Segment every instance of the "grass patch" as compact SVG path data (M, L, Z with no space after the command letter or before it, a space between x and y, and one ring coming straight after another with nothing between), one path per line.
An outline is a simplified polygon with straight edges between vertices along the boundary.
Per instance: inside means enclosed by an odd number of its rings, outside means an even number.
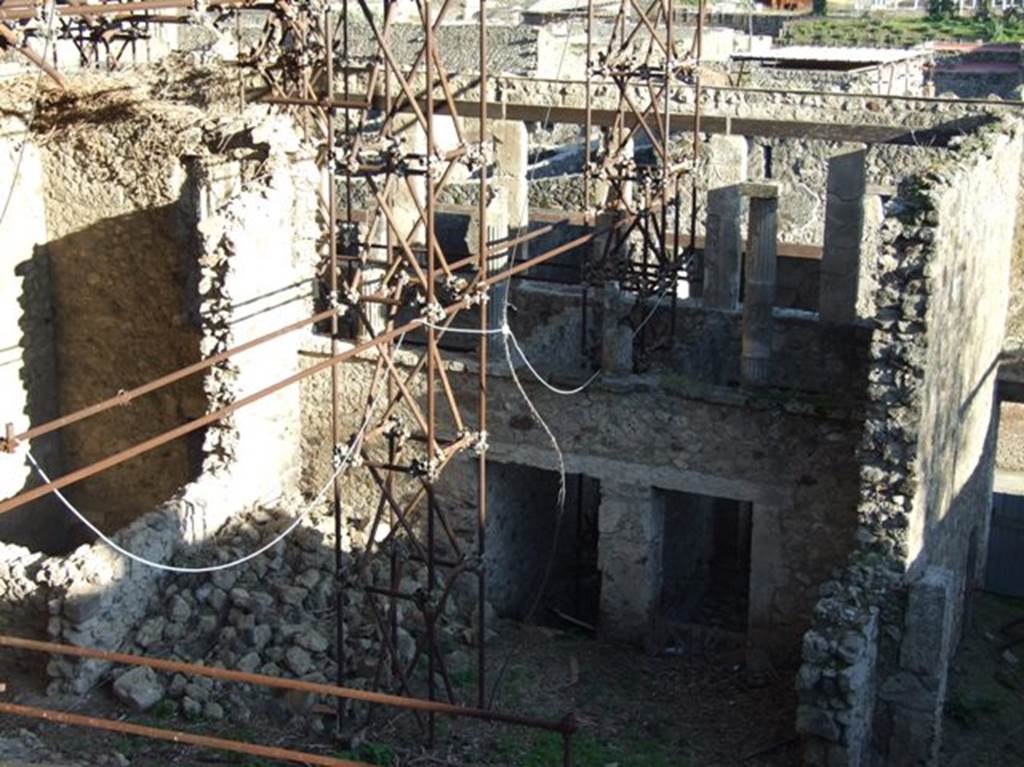
M787 44L799 44L848 46L853 45L887 47L912 47L931 40L954 42L972 42L978 40L989 42L1024 42L1024 23L1014 19L993 18L986 20L971 18L954 18L935 20L924 18L867 18L833 19L827 18L803 20L786 24L782 37Z
M578 767L605 767L610 764L615 764L619 767L689 767L690 762L669 751L662 743L646 740L632 740L621 743L604 743L588 733L580 733L574 737L574 764ZM537 735L505 734L500 737L496 745L496 751L510 767L548 767L562 763L563 743L562 737L551 732Z
M398 756L395 750L386 744L368 742L363 744L356 749L340 752L336 755L340 758L364 762L383 767L389 767L397 763Z
M459 689L472 689L477 687L478 683L478 672L476 668L471 668L463 670L451 672L450 676L453 686Z

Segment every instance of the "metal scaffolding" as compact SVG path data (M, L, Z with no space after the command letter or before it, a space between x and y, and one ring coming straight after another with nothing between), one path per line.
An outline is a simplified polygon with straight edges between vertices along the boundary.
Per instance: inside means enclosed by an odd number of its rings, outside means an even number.
M64 79L54 64L37 54L30 41L44 34L46 14L56 15L55 35L74 41L84 64L114 63L155 24L187 22L190 14L211 14L222 28L232 14L259 11L267 18L255 46L238 58L263 102L292 112L319 154L323 183L320 281L325 291L322 312L80 411L17 434L10 425L2 444L6 450L189 377L285 333L321 324L330 334L330 352L321 361L228 405L0 503L1 514L218 421L280 389L325 371L331 376L330 426L335 455L377 491L367 543L358 553L345 545L349 524L341 478L335 477L333 491L337 683L315 691L336 697L339 728L362 714L346 709L346 700L358 700L413 708L430 744L438 712L555 729L566 737L565 764L572 764L572 718L554 723L508 717L487 709L486 609L487 447L489 337L501 332L487 306L495 287L572 249L587 249L584 286L618 280L641 300L672 291L681 278L692 278L696 212L695 162L700 130L699 97L691 125L692 151L673 140L672 87L683 84L699 88L701 24L689 51L681 54L669 0L622 1L607 50L596 56L593 0L587 12L586 232L567 243L520 261L513 257L518 246L551 230L552 226L495 240L488 231L493 151L488 122L489 86L486 0L478 13L479 63L475 92L455 92L436 38L453 0L400 0L415 5L423 39L409 61L400 61L393 44L399 0L387 0L375 11L363 0L333 2L226 0L197 5L193 0L144 0L44 6L37 0L0 2L0 35L61 84ZM459 578L474 578L477 601L475 708L461 706L438 643L437 624ZM460 164L478 183L476 252L455 258L444 252L437 234L437 201ZM352 677L344 617L347 595L360 591L375 623L378 652L372 686L398 695L376 697L344 688ZM459 540L437 492L437 481L454 458L467 450L477 453L476 540L471 548ZM341 364L368 355L373 370L357 435L348 434L339 407ZM470 328L476 349L477 379L472 396L460 396L451 378L451 354L439 342L445 334ZM595 125L591 88L597 77L616 85L618 117L605 129L597 153L590 148ZM400 604L419 613L424 630L408 663L397 650ZM679 207L685 174L692 176L691 247L681 249ZM1 646L115 659L109 653L0 638ZM350 28L356 18L372 35L370 51L357 52ZM456 143L439 148L436 119L452 119ZM413 678L425 663L426 702L410 703L419 693ZM647 157L636 159L631 141L642 132L651 148ZM416 589L403 587L412 562L425 576ZM176 663L175 671L213 675L207 667ZM370 201L365 211L354 211L357 186ZM388 394L383 408L370 396L383 382ZM275 684L269 679L235 674L231 680ZM157 661L117 657L118 661L159 667ZM1 706L8 713L36 714Z

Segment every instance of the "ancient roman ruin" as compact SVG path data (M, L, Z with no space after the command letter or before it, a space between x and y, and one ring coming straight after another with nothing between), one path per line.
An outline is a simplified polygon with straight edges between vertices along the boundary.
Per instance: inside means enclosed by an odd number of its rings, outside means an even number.
M184 763L220 749L250 764L617 764L940 765L956 655L985 582L997 464L1014 470L1003 401L1023 400L1006 361L1020 322L1021 63L976 72L925 46L883 48L786 45L778 37L786 16L633 0L511 2L432 0L0 0L0 618L0 736L30 725L24 763L161 764L169 758L74 749L66 740L95 729L188 746ZM599 647L609 668L650 667L687 710L701 704L671 689L678 668L767 702L783 728L725 758L687 749L683 716L641 741L623 724L622 747L587 711L595 697L622 709L618 689L592 685L571 641ZM565 682L527 675L534 645L554 654ZM515 750L538 732L553 740L548 752ZM738 729L759 718L736 710Z

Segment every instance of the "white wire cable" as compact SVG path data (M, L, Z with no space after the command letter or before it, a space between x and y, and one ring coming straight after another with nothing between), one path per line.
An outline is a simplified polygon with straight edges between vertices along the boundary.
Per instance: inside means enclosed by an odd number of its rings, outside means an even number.
M422 325L440 332L442 336L447 333L470 335L495 335L503 333L504 329L500 327L483 330L479 329L447 327L437 325L426 320L421 320Z
M11 183L3 206L0 210L0 227L6 217L20 176L24 155L31 136L31 126L35 119L40 99L42 81L45 74L41 68L35 81L31 107L26 124L25 134L18 151ZM51 0L48 7L49 15L41 58L44 62L49 54L50 42L54 33L54 22L56 18L56 0Z
M183 567L163 564L145 558L127 550L100 530L73 505L58 488L53 491L64 507L69 511L103 543L126 558L150 568L166 572L182 574L201 574L227 570L241 565L259 556L288 538L322 500L335 481L350 465L351 458L361 446L377 398L375 396L367 408L365 417L359 431L339 463L338 467L297 517L280 533L258 549L236 560L216 565L200 567ZM26 451L27 458L43 481L48 484L52 480L38 463L31 451ZM396 352L400 349L404 338L403 333L396 346Z
M566 483L566 468L563 453L556 437L529 397L519 377L513 360L509 340L515 338L508 320L510 282L506 282L505 288L502 292L501 330L502 344L509 371L515 385L535 420L540 424L552 446L557 458L559 469L559 487L557 498L555 524L551 550L548 557L540 587L526 617L529 621L539 606L547 587L557 550L557 543L565 511ZM574 26L571 20L567 27L565 40L556 72L556 80L560 77L564 66ZM497 694L504 671L511 658L510 654L496 680L491 695L492 703ZM529 194L523 196L520 213L520 220L528 218ZM520 243L516 242L511 252L508 263L514 264ZM542 125L548 123L554 104L548 106ZM534 165L528 174L528 184L538 167ZM582 0L577 0L576 12L582 10Z
M523 350L517 338L510 328L506 324L507 334L509 339L515 347L519 356L539 383L549 390L556 394L566 396L570 396L578 394L582 392L587 388L600 376L603 371L599 370L595 371L586 381L577 387L572 389L562 389L554 386L544 379L534 367Z
M515 344L514 336L510 330L502 335L505 340L503 347L510 374L520 394L527 405L532 415L542 428L550 441L558 459L560 480L559 484L558 499L559 521L564 507L566 488L566 470L563 453L557 439L527 394L518 376L512 357L508 339L512 338Z
M538 382L546 388L556 394L569 396L581 393L602 375L602 370L595 371L585 382L573 389L561 389L553 385L539 374L528 358L511 328L506 324L504 328L522 360ZM633 331L630 339L635 339L649 321L653 318L672 284L669 284L662 288L652 309Z

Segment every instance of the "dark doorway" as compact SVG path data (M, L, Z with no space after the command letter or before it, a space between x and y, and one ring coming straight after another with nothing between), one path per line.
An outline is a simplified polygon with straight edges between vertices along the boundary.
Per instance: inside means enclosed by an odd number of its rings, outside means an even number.
M656 499L663 516L661 614L668 624L699 625L739 633L746 632L749 595L751 523L752 504L736 500L674 491L656 490Z
M567 474L565 503L560 522L557 499L559 486L559 472L512 464L488 463L488 535L487 558L489 599L500 616L554 625L566 625L567 618L595 624L598 613L600 575L597 568L598 542L597 514L600 500L600 486L598 480L579 474Z

